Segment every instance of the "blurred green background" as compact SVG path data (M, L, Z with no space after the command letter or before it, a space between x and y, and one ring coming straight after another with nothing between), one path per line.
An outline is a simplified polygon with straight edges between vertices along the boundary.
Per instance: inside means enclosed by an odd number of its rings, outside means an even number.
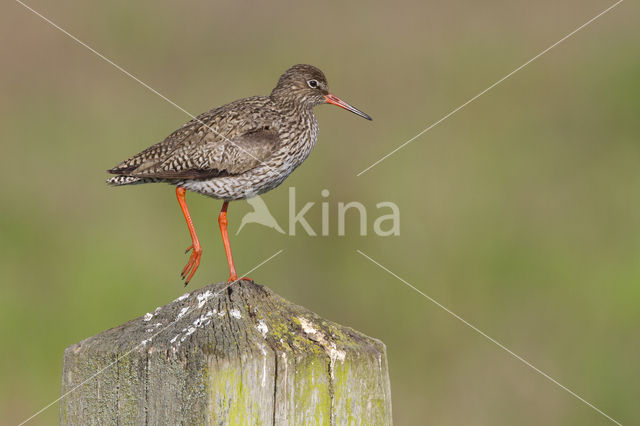
M548 1L275 2L57 1L30 0L29 4L194 114L244 96L269 93L281 73L293 63L311 63L325 71L333 92L375 117L371 123L334 107L316 108L321 130L318 144L310 158L281 187L263 197L283 228L288 220L288 186L296 186L298 203L317 202L306 218L319 231L321 191L328 188L334 225L338 201L361 201L370 211L370 231L379 201L394 201L401 209L400 237L358 236L358 222L352 217L342 238L333 224L330 237L287 236L257 225L248 225L232 242L239 272L248 270L281 248L284 252L250 276L281 295L328 318L383 340L388 348L395 424L474 425L605 425L608 420L515 359L355 252L363 251L624 424L639 424L640 352L640 118L640 6L627 1L367 173L355 174L613 3L606 1ZM1 7L0 140L2 144L0 236L0 411L2 423L17 424L59 396L63 348L160 306L185 292L178 275L187 259L188 233L171 187L162 184L108 189L104 170L166 136L189 118L14 2L7 1ZM188 200L204 249L203 262L189 289L228 278L216 218L221 202L192 194ZM233 235L249 206L245 201L231 204L229 216ZM56 424L57 403L29 424Z

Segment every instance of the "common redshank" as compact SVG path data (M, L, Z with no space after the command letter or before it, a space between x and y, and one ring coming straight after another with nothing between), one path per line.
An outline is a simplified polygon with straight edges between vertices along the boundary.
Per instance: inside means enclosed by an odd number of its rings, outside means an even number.
M280 76L278 83L269 96L258 96L241 99L204 113L187 123L160 142L131 157L107 172L118 176L108 178L107 183L117 186L157 182L165 182L176 186L176 195L186 221L192 241L186 252L192 252L180 275L187 285L199 267L202 251L184 196L187 190L224 201L218 219L230 273L228 283L238 279L233 260L227 228L227 209L230 201L244 199L264 193L280 185L309 155L316 143L319 128L312 109L317 105L327 103L339 106L371 121L369 116L329 92L327 81L322 71L310 65L299 64L292 67Z

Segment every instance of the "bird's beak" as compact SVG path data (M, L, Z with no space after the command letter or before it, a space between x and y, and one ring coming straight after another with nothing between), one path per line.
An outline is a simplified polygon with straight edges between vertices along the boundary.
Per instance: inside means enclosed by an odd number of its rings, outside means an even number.
M354 107L345 102L333 94L329 94L325 96L326 103L332 104L338 106L354 113L368 120L373 120L370 116Z

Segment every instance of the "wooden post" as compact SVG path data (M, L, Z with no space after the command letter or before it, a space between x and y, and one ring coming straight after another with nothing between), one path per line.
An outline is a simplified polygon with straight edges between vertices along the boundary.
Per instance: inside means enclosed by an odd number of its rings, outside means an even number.
M187 294L141 317L70 346L65 350L62 385L61 409L61 424L217 424L319 424L326 425L363 424L388 425L392 423L390 390L385 345L380 341L366 336L352 329L325 320L306 309L291 303L264 287L249 281L242 281L227 287L226 283L214 284Z

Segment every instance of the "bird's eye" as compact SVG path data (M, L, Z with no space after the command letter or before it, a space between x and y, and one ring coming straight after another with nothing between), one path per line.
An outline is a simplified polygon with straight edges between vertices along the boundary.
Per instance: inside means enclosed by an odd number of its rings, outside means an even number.
M317 88L318 86L318 81L312 79L307 82L309 86L309 87L313 88Z

